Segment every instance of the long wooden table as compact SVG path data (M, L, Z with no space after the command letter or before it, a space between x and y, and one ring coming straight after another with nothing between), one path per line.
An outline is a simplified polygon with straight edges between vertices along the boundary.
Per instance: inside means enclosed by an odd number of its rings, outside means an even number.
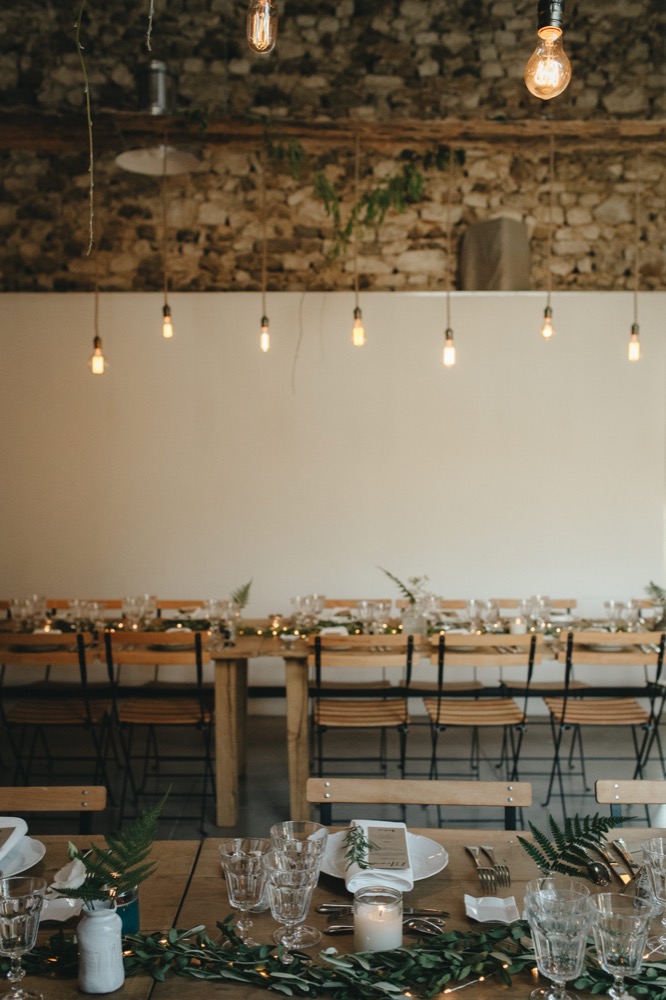
M194 841L161 841L156 843L153 854L159 865L157 873L141 886L141 928L143 932L163 931L174 925L182 929L204 924L213 938L216 934L215 925L231 912L221 871L217 839L207 839L201 843ZM448 866L434 876L416 882L412 891L405 895L405 904L442 908L451 912L446 928L464 930L478 926L465 915L464 894L483 895L471 858L465 849L465 843L489 843L495 846L498 859L509 863L513 885L495 892L500 897L514 896L518 909L522 907L525 883L539 874L534 864L517 842L516 834L493 830L473 831L437 829L412 830L444 846L449 854ZM204 982L170 975L164 983L156 983L146 973L128 979L115 996L122 1000L182 1000L184 993L194 1000L206 1000L214 994L233 996L238 1000L267 1000L269 992L242 985ZM327 918L316 912L316 906L323 901L351 902L342 879L322 874L307 921L325 931ZM469 984L464 994L472 1000L489 1000L502 990L525 997L534 985L534 976L523 974L516 977L511 988L495 982ZM79 996L75 980L47 980L28 976L27 985L40 987L47 1000L72 1000ZM46 857L31 873L42 874L61 865L66 859L67 837L42 837L47 846ZM260 943L270 943L276 924L268 912L254 915L254 935ZM321 948L334 946L341 954L353 950L352 935L331 937L323 936ZM627 828L622 833L630 846L665 831ZM44 925L40 933L43 939L56 925ZM621 885L616 879L608 890L618 891ZM65 927L70 930L77 921L72 919ZM414 938L405 938L405 943L416 943Z

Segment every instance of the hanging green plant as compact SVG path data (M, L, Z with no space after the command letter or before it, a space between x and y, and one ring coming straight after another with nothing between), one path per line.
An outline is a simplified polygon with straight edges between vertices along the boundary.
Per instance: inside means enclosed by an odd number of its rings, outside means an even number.
M309 157L300 141L292 139L284 143L275 138L267 125L264 140L267 157L272 161L287 168L294 179L301 180L311 176L315 197L322 201L326 214L333 226L333 241L328 256L332 261L344 253L354 237L371 227L379 228L389 212L404 213L409 206L424 200L426 185L425 172L434 169L441 171L447 168L452 154L460 165L465 161L464 150L454 150L449 146L441 145L421 153L411 149L403 150L397 159L399 166L397 172L367 188L354 203L343 224L343 199L326 174L326 166L329 156L317 158Z

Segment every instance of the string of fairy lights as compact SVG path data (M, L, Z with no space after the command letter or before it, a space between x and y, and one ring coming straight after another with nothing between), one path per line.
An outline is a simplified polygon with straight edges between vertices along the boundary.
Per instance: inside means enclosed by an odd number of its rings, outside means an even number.
M571 63L563 49L563 24L565 0L537 0L537 44L525 67L524 80L530 93L542 100L549 100L561 94L569 84L572 74ZM249 0L246 24L247 44L256 55L266 55L275 49L278 30L278 8L274 0ZM546 298L541 335L546 342L554 337L552 297L552 255L554 231L555 171L555 139L551 133L548 160L548 204L546 250ZM446 322L442 363L449 370L457 361L451 316L452 198L454 183L454 155L451 149L448 168L446 227L447 257L445 271L445 296ZM261 257L261 312L259 346L264 354L271 347L270 326L267 311L267 295L268 219L265 163L262 156L260 167ZM641 349L639 334L638 311L641 191L639 163L636 169L635 192L635 237L633 269L633 316L627 353L629 362L640 361ZM168 297L169 287L166 180L168 147L165 140L161 182L163 284L162 331L164 339L171 340L175 334ZM360 302L359 285L359 248L358 225L354 218L350 241L352 260L354 303L351 342L354 347L365 347L367 338ZM95 271L95 307L93 353L90 359L90 369L94 375L104 374L108 367L99 332L99 283ZM361 183L361 142L357 133L354 154L354 199L358 206Z

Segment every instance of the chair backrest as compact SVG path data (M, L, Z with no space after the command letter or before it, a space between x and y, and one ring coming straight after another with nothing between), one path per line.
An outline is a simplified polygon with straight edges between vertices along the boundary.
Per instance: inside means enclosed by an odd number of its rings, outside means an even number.
M208 633L200 630L191 631L177 629L172 631L154 631L148 632L107 630L104 634L104 647L109 676L116 689L120 681L121 667L138 668L148 667L153 669L153 679L157 680L158 671L161 666L195 667L195 693L198 698L202 721L206 714L205 694L203 683L203 665L211 661L208 649ZM178 694L177 686L167 683L159 690L163 693L173 692L174 696Z
M330 806L334 803L357 804L444 805L452 806L503 807L505 815L505 829L515 829L517 808L531 805L532 799L531 783L519 782L448 780L374 779L339 778L330 777L316 778L310 777L306 785L306 797L308 802L319 804L321 808L322 822L330 822Z
M0 662L5 664L14 663L22 664L79 666L85 662L85 647L93 644L94 638L91 634L70 632L64 633L54 632L32 633L8 633L0 632Z
M579 630L570 630L561 640L564 644L566 660L576 664L583 664L617 666L654 666L659 673L663 661L666 633L652 631L636 632L618 632Z
M406 665L408 657L413 649L413 637L400 634L354 635L339 635L311 635L308 640L308 664L315 666L333 667L338 666L344 667L395 666Z
M353 609L360 603L364 601L368 603L375 604L379 603L391 605L393 603L391 598L352 598L330 599L328 598L324 600L324 608L328 609L338 607L346 609Z
M446 666L502 667L532 665L540 662L543 654L543 636L534 633L522 634L507 634L443 633L431 637L431 662L439 665L443 660Z
M568 611L575 609L577 606L577 600L573 598L555 598L549 600L549 604L552 609ZM491 598L491 601L497 605L500 609L509 608L517 608L521 603L521 599L517 598Z
M70 812L79 814L79 833L89 833L92 825L92 813L103 811L107 805L107 789L103 786L79 786L18 786L0 787L0 813L19 815L26 813L39 813Z
M162 611L186 611L203 608L207 603L201 599L188 600L172 599L156 599L155 606L157 610L158 617L162 617Z
M620 806L625 804L650 805L666 805L666 780L658 780L642 779L638 780L610 779L598 779L595 783L595 794L596 802L600 804L610 804L612 815L621 815Z

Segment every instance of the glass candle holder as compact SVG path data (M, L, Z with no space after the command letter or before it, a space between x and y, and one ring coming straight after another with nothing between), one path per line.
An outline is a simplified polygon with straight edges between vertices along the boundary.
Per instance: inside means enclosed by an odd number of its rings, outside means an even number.
M402 947L402 893L398 890L389 887L369 886L358 889L355 893L353 906L354 916L354 947L356 952L379 952Z

